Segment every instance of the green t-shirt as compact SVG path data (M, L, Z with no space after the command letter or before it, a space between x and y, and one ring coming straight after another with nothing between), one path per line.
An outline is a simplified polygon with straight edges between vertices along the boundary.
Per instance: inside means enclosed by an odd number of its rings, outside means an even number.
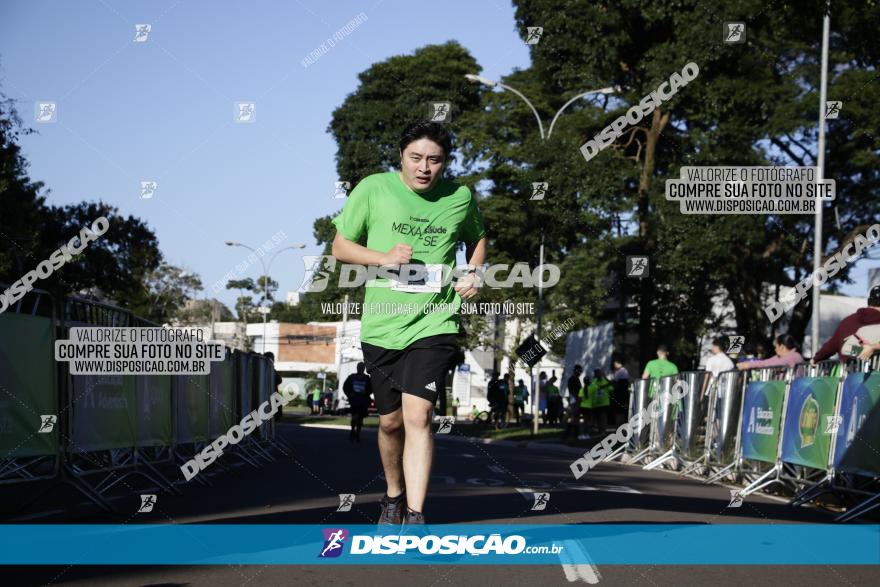
M676 365L670 361L663 359L655 359L648 362L645 367L645 371L651 381L648 394L650 398L653 398L656 392L656 385L654 380L671 375L678 374L678 369Z
M339 233L348 240L356 242L366 233L366 248L385 253L397 244L407 244L414 248L410 264L444 264L451 270L455 268L457 242L477 243L486 233L475 199L468 188L441 178L430 192L419 194L405 185L396 171L367 176L351 191L341 213L332 221ZM418 340L429 336L459 332L459 313L462 298L453 290L454 278L438 292L414 292L391 289L392 281L381 277L368 281L361 318L361 341L384 348L400 350Z
M648 375L649 378L654 379L660 378L671 375L678 374L678 367L673 363L664 359L655 359L648 362L644 370Z
M598 408L610 405L610 394L613 390L613 385L606 379L592 381L588 389L590 406Z
M591 399L587 389L582 387L581 387L579 391L578 396L580 399L580 405L579 403L580 408L591 408Z

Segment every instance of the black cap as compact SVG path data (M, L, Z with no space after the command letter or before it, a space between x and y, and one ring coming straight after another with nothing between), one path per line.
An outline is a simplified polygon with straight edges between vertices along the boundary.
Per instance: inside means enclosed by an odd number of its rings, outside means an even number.
M868 298L868 305L871 306L880 307L880 284L872 288L869 293Z

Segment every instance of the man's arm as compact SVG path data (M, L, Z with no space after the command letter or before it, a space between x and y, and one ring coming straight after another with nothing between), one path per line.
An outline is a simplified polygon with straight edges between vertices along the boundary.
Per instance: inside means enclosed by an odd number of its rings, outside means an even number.
M481 276L470 273L457 280L454 290L464 299L469 299L477 295L479 286L482 279ZM480 266L485 262L486 254L486 237L482 237L477 243L466 243L466 257L470 266Z
M375 251L347 239L337 231L332 245L331 254L338 259L343 262L365 265L396 265L409 263L412 257L412 247L404 244L397 244L386 252Z
M811 363L814 364L818 361L822 361L827 359L838 353L842 345L844 337L843 334L843 329L846 319L838 325L833 334L816 353L811 360Z

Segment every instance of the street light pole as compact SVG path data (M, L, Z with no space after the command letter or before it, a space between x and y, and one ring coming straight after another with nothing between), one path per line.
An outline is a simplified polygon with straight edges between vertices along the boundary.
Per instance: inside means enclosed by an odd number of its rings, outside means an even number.
M610 94L621 91L619 86L609 87L580 93L569 100L557 111L552 120L548 131L545 135L541 118L536 109L526 96L514 88L491 79L474 74L466 74L465 76L469 81L492 87L496 86L509 91L520 97L532 111L538 123L539 130L542 141L549 139L555 124L562 112L570 105L579 99L594 94ZM532 372L531 377L533 386L532 391L533 433L537 435L538 427L538 410L540 393L539 384L539 377ZM540 345L541 335L543 299L543 269L539 277L536 341ZM543 268L544 258L544 233L542 225L539 258L540 267Z
M257 255L263 269L263 286L264 290L263 295L265 301L268 304L269 269L273 260L282 252L289 249L301 249L305 248L305 244L295 244L283 248L275 252L269 261L268 266L263 260L262 256ZM263 325L262 334L262 353L266 352L267 343L266 338L266 319L268 312L268 308L263 308L261 303L260 310L259 310L263 317L262 321ZM228 241L224 244L228 246L239 246L247 249L257 254L256 250L245 244L233 241Z
M830 1L825 4L825 14L823 20L820 89L820 104L817 165L817 182L822 182L824 178L825 156L825 136L826 132L825 113L827 90L828 53L830 22ZM818 188L816 194L815 234L814 249L813 276L817 276L821 263L822 252L823 214L822 201ZM813 357L819 350L820 292L820 287L814 280L812 300L811 353Z

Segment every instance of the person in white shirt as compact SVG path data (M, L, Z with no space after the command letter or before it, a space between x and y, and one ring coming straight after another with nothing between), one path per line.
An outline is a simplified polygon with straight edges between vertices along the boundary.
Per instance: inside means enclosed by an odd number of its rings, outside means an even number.
M721 372L734 370L735 366L731 359L722 350L726 345L727 341L727 337L718 337L713 340L711 350L713 354L706 362L706 371L712 374L712 378L706 378L701 395L704 396L710 384L716 380Z

